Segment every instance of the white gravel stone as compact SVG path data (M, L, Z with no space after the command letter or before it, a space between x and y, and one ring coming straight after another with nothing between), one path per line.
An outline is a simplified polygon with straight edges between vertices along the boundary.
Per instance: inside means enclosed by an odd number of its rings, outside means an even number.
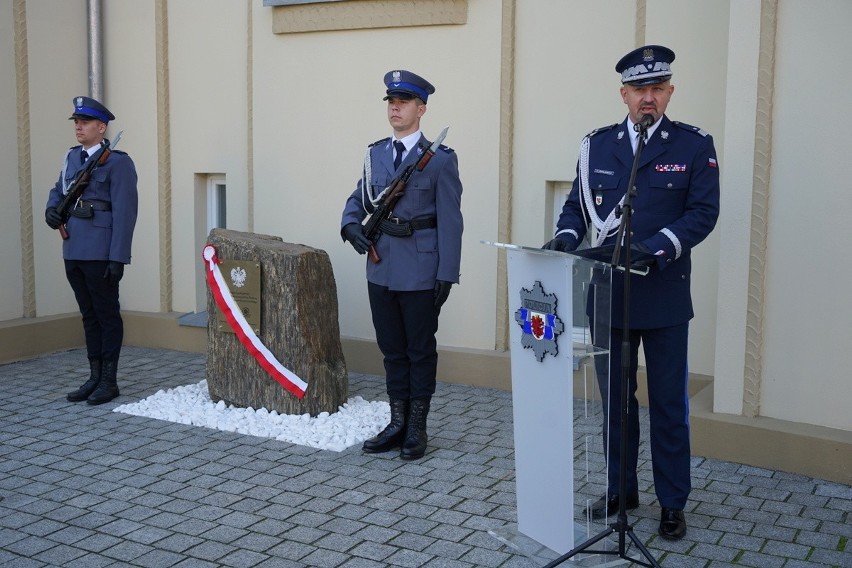
M389 403L382 401L366 401L360 396L351 397L334 413L323 412L313 418L308 415L282 415L266 409L239 408L221 401L214 404L210 398L206 379L198 383L160 391L140 401L116 407L113 411L128 414L256 436L274 438L281 441L327 450L340 452L375 435L386 426L390 418Z

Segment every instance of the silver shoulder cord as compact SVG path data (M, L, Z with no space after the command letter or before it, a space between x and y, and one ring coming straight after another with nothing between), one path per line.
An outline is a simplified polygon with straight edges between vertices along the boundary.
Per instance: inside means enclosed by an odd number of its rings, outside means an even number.
M598 216L589 184L589 168L590 136L586 136L581 143L579 160L580 186L582 197L582 203L592 223L590 239L593 247L601 246L606 239L617 234L620 223L616 215L617 206L612 209L604 221ZM619 206L623 203L626 193L619 202Z
M387 188L383 189L374 199L371 195L371 190L367 180L372 180L371 171L371 146L368 146L364 160L364 166L362 172L363 175L361 183L362 201L362 207L367 214L371 213L366 207L366 202L369 201L373 206L373 211L375 209L387 190Z
M71 152L71 148L66 153L61 171L62 189L63 195L67 195L69 187L69 185L66 179L66 175L68 162L68 158Z

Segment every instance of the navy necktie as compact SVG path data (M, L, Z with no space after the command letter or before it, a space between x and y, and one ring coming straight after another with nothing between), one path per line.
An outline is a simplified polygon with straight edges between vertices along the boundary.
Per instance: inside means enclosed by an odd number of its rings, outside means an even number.
M85 150L81 149L81 164L85 163L88 157L88 153Z
M400 141L397 140L393 142L396 151L396 155L394 161L394 170L398 169L402 161L403 154L405 150L404 144Z

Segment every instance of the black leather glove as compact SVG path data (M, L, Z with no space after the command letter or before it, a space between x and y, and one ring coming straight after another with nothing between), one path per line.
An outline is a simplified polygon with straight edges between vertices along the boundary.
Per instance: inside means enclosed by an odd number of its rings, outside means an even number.
M637 243L631 243L631 249L632 255L634 260L644 260L653 259L654 254L644 243L639 242Z
M631 243L631 266L652 266L656 264L656 258L652 251L644 244L640 242L641 243Z
M566 240L556 237L542 246L542 249L565 252L572 250L569 244Z
M50 207L45 210L45 220L48 226L52 229L58 229L62 222L62 217L58 211L55 207Z
M116 261L109 261L106 269L103 278L107 280L109 284L114 286L117 285L123 276L124 268L124 264Z
M434 304L436 308L440 308L447 300L453 283L448 281L436 280L434 290Z
M644 243L638 242L640 243L631 243L631 250L635 251L641 254L649 255L653 253L651 251Z
M357 253L362 255L366 253L372 243L364 236L363 227L360 223L351 223L344 226L342 232L344 237L353 247Z

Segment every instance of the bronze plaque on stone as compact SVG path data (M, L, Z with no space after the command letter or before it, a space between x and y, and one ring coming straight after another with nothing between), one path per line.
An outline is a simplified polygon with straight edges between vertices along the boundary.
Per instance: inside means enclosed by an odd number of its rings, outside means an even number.
M261 265L256 261L222 260L219 267L223 277L239 309L256 335L260 335L261 323ZM234 333L222 312L217 306L217 331Z

